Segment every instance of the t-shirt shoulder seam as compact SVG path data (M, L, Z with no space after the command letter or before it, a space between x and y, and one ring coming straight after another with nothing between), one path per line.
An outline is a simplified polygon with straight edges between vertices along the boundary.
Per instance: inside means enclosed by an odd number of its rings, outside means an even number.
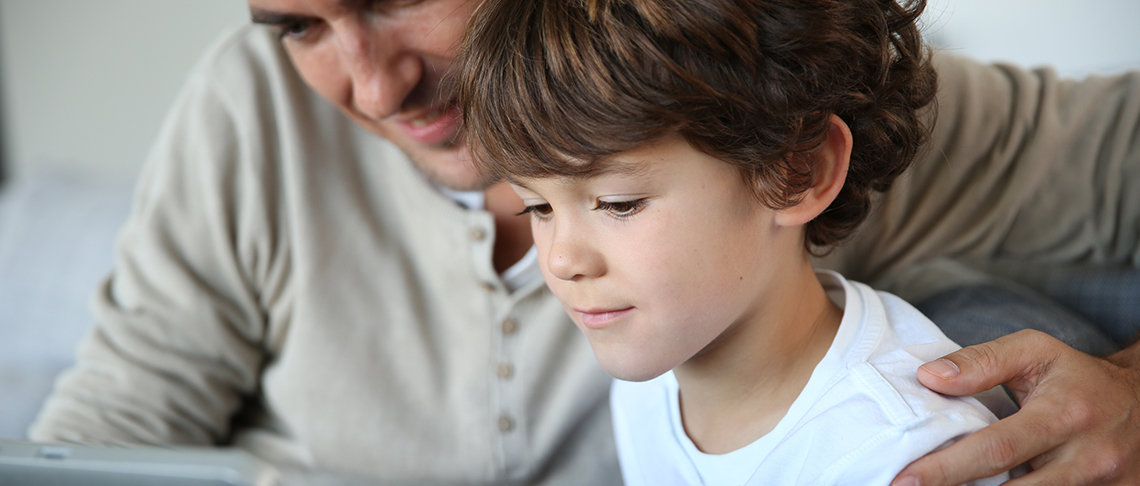
M862 385L863 389L873 396L878 407L884 412L891 423L897 425L909 424L920 418L907 401L893 384L881 374L875 366L867 362L860 362L850 365L847 372Z

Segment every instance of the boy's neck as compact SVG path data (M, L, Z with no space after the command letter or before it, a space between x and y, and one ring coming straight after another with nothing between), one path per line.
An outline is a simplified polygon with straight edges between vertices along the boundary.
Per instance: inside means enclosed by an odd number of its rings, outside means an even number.
M797 276L778 286L780 293L767 301L773 303L751 322L738 324L726 335L674 370L679 385L682 421L687 434L700 451L712 454L727 453L749 444L771 431L784 416L833 342L843 313L827 296L810 265L805 261L804 269L792 272Z

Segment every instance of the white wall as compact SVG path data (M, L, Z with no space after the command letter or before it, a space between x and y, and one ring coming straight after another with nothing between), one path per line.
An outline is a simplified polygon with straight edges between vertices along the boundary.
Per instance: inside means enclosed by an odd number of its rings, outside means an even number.
M6 157L9 175L19 177L40 169L132 177L142 161L169 104L199 54L225 27L247 21L246 3L242 0L0 0L0 70L3 74ZM1074 74L1140 65L1140 0L930 0L927 35L939 46L988 60L1007 60L1029 65L1053 62L1063 74Z
M132 178L143 159L169 105L181 86L185 76L205 48L227 27L248 21L248 8L244 0L0 0L0 70L2 74L6 172L15 179L37 170L59 171L113 178Z
M1140 67L1140 1L1134 0L928 0L926 19L928 40L937 46L989 61L1008 61L1028 66L1053 64L1063 76L1075 76Z

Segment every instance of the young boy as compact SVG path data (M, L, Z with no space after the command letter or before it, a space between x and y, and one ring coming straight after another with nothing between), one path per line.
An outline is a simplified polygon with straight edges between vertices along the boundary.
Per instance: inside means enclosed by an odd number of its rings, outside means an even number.
M924 388L915 378L918 365L958 348L927 319L900 299L812 267L810 258L849 236L869 212L874 191L883 191L910 163L928 133L917 112L932 101L937 82L915 22L924 5L865 0L779 2L756 0L487 0L477 11L462 48L459 94L474 159L511 182L529 212L541 269L550 288L588 338L603 368L615 378L610 401L624 479L628 485L887 484L908 462L997 420L978 400L943 397ZM994 485L1009 478L1004 475L981 483Z

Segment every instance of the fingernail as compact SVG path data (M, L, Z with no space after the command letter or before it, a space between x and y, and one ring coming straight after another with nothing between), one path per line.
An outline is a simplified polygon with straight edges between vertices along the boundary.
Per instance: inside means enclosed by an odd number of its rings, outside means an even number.
M890 485L893 486L920 486L916 478L909 476L898 479Z
M960 370L956 364L949 360L945 359L940 359L924 364L921 368L943 379L951 379L957 376L960 372ZM911 486L911 483L899 483L900 485Z

